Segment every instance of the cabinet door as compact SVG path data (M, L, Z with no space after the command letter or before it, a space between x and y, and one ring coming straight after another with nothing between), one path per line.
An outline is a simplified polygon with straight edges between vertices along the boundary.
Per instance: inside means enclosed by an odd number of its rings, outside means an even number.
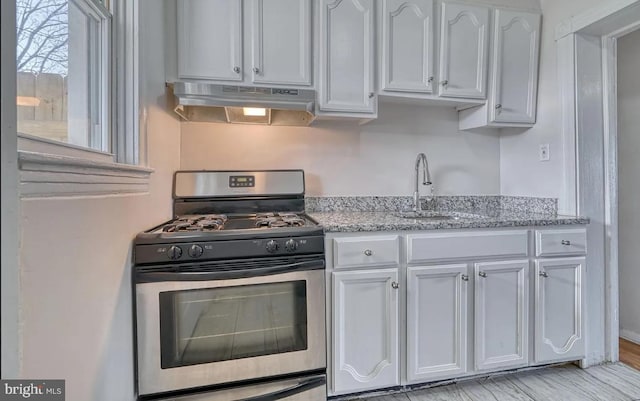
M524 366L528 364L528 278L529 264L528 260L516 261L481 263L475 264L475 364L477 370L494 370Z
M398 269L378 269L352 272L336 272L332 273L333 306L332 367L334 394L340 394L399 385L398 340Z
M254 83L274 84L311 85L311 0L251 0L250 4L252 17L251 32L251 50L252 60L250 72Z
M467 350L467 320L468 266L464 264L423 267L409 267L407 274L407 377L409 381L424 381L452 377L466 372Z
M382 80L381 88L386 91L401 91L431 93L433 89L433 0L414 0L410 1L398 0L382 0L382 59L381 72Z
M194 78L231 81L242 81L242 1L214 0L177 0L177 15L178 76L182 78Z
M489 104L490 118L492 122L519 123L535 123L538 67L540 15L514 11L496 10L495 15L492 79L493 85L491 98Z
M550 362L560 360L571 360L583 358L585 352L584 333L584 317L583 310L584 294L585 258L564 258L537 261L535 287L536 296L535 311L535 362Z
M440 73L439 96L485 99L486 95L487 53L489 17L489 11L487 7L453 3L443 1L442 8L440 48Z
M320 0L319 43L320 49L319 110L326 111L364 113L375 113L374 72L374 15L373 0Z

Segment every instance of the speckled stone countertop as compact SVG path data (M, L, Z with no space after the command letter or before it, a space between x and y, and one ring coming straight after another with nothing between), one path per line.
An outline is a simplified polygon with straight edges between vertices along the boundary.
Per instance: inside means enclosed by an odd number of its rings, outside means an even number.
M571 216L536 214L501 210L489 215L477 215L469 213L459 213L457 219L445 220L425 220L399 217L391 212L322 212L310 213L310 216L323 226L326 232L351 232L384 231L423 230L450 229L487 228L510 227L589 224L589 218Z
M398 211L408 209L411 201L409 197L343 197L309 198L307 204L307 213L329 232L399 231L406 230L423 230L543 226L589 224L589 219L585 217L556 215L557 200L546 198L505 197L495 196L460 196L458 197L438 197L428 202L423 201L423 206L432 213L448 215L454 217L450 219L421 219L400 217Z

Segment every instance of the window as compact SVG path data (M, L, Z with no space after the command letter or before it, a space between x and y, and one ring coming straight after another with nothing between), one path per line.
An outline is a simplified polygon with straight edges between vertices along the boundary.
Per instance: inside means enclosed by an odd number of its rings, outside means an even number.
M16 0L17 84L18 132L109 153L111 152L110 73L111 68L110 29L110 13L102 2L94 0Z
M152 169L143 166L146 162L144 116L139 115L138 94L138 1L124 0L16 0L16 35L18 159L20 170L20 197L75 196L117 194L147 192Z

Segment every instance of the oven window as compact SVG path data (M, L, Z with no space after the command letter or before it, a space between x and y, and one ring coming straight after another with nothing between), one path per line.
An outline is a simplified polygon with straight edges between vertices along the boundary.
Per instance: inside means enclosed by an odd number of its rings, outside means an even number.
M298 281L215 288L165 292L160 293L161 368L168 368L283 353L307 349L307 310L306 281Z

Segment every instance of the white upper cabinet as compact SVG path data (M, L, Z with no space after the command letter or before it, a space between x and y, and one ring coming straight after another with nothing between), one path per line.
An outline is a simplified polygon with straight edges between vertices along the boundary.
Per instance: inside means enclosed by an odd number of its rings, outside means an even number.
M375 114L377 105L375 97L374 78L374 25L374 0L320 0L320 14L318 31L319 59L319 111L324 112L353 113L367 115Z
M381 50L382 54L380 70L381 83L380 88L385 91L432 93L434 81L433 61L433 0L382 0L380 4L381 26Z
M489 100L490 121L494 122L513 123L534 123L536 116L536 102L538 67L540 15L517 11L495 10L495 21L492 69L492 93Z
M439 96L485 99L486 95L487 57L489 26L489 7L443 2L441 16Z
M585 351L584 324L584 313L583 309L584 295L585 258L561 258L536 261L536 282L535 289L536 293L535 314L535 363L545 363L563 360L573 360L583 358Z
M495 17L490 66L490 84L487 105L464 110L459 113L461 130L482 127L530 127L536 122L537 89L538 83L538 67L541 15L533 13L498 9L495 13Z
M253 83L311 85L311 0L249 0L251 11L251 78Z
M177 4L178 66L178 76L184 78L205 79L231 81L243 81L242 44L242 1L214 0L178 0Z
M180 78L193 79L202 79L227 82L232 81L253 84L297 86L311 86L311 70L312 4L311 0L199 0L177 0L178 74Z

